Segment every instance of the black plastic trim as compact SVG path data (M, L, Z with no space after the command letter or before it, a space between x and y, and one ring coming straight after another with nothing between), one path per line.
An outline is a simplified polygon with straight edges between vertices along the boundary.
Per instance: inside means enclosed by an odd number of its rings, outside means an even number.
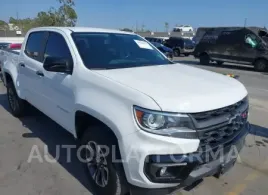
M210 156L208 156L212 150L206 151L199 153L168 155L152 155L148 156L145 162L144 167L144 173L148 179L152 182L157 183L184 183L190 176L193 177L187 181L187 185L192 182L196 181L203 178L200 176L196 177L191 176L192 173L203 167L207 164L214 165L218 167L213 167L213 166L208 169L208 173L203 173L204 176L210 176L215 174L221 171L218 166L222 165L217 162L220 158L214 159ZM250 126L248 122L243 129L238 136L237 136L232 140L224 145L223 144L224 151L224 155L226 155L230 152L233 145L237 146L239 151L241 150L245 142L245 138L249 132ZM163 167L175 167L176 173L170 177L157 177L156 175L157 171ZM200 162L199 160L203 160Z

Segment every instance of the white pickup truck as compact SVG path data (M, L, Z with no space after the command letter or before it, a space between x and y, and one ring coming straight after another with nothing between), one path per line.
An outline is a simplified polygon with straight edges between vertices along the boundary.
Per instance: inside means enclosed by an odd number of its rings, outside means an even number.
M76 27L72 28L64 27L43 27L30 30L27 34L19 54L12 53L3 65L3 71L4 81L7 87L7 96L12 114L18 117L23 117L29 103L54 120L77 138L83 147L83 153L85 171L97 195L155 194L166 194L177 188L193 185L205 177L212 176L219 176L231 168L235 162L237 155L230 154L234 145L238 153L242 148L250 126L247 121L249 104L245 87L238 81L232 78L205 70L171 62L158 50L154 46L138 35L123 31Z

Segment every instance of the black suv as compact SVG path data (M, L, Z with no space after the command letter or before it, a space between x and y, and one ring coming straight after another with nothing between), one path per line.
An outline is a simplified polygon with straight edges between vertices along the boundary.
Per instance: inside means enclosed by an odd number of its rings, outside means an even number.
M196 46L194 53L195 57L200 59L200 64L206 65L213 61L215 61L220 65L226 62L231 62L245 64L250 64L254 66L257 71L268 71L268 51L267 44L263 38L259 35L259 31L255 28L233 27L221 28L213 28L207 31Z
M169 39L165 41L164 45L168 47L173 49L173 52L175 56L180 56L182 54L186 55L184 56L189 56L194 51L195 45L193 41L189 39L185 38L177 37L170 37Z

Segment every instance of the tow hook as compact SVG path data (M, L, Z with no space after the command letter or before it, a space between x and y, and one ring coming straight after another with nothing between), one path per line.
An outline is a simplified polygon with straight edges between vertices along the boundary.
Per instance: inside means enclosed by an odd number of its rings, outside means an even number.
M220 167L218 173L217 173L213 176L218 179L229 170L235 165L236 161L236 159L231 162L224 164L224 163L220 165Z

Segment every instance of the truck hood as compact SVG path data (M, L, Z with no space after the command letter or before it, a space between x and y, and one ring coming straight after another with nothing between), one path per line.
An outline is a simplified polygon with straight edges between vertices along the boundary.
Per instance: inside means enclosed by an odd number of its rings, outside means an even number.
M220 74L181 64L173 64L169 65L164 65L130 68L106 70L96 70L94 71L117 82L137 90L151 97L160 107L164 111L187 113L203 112L220 108L233 104L243 99L247 95L247 91L241 83L235 79Z

